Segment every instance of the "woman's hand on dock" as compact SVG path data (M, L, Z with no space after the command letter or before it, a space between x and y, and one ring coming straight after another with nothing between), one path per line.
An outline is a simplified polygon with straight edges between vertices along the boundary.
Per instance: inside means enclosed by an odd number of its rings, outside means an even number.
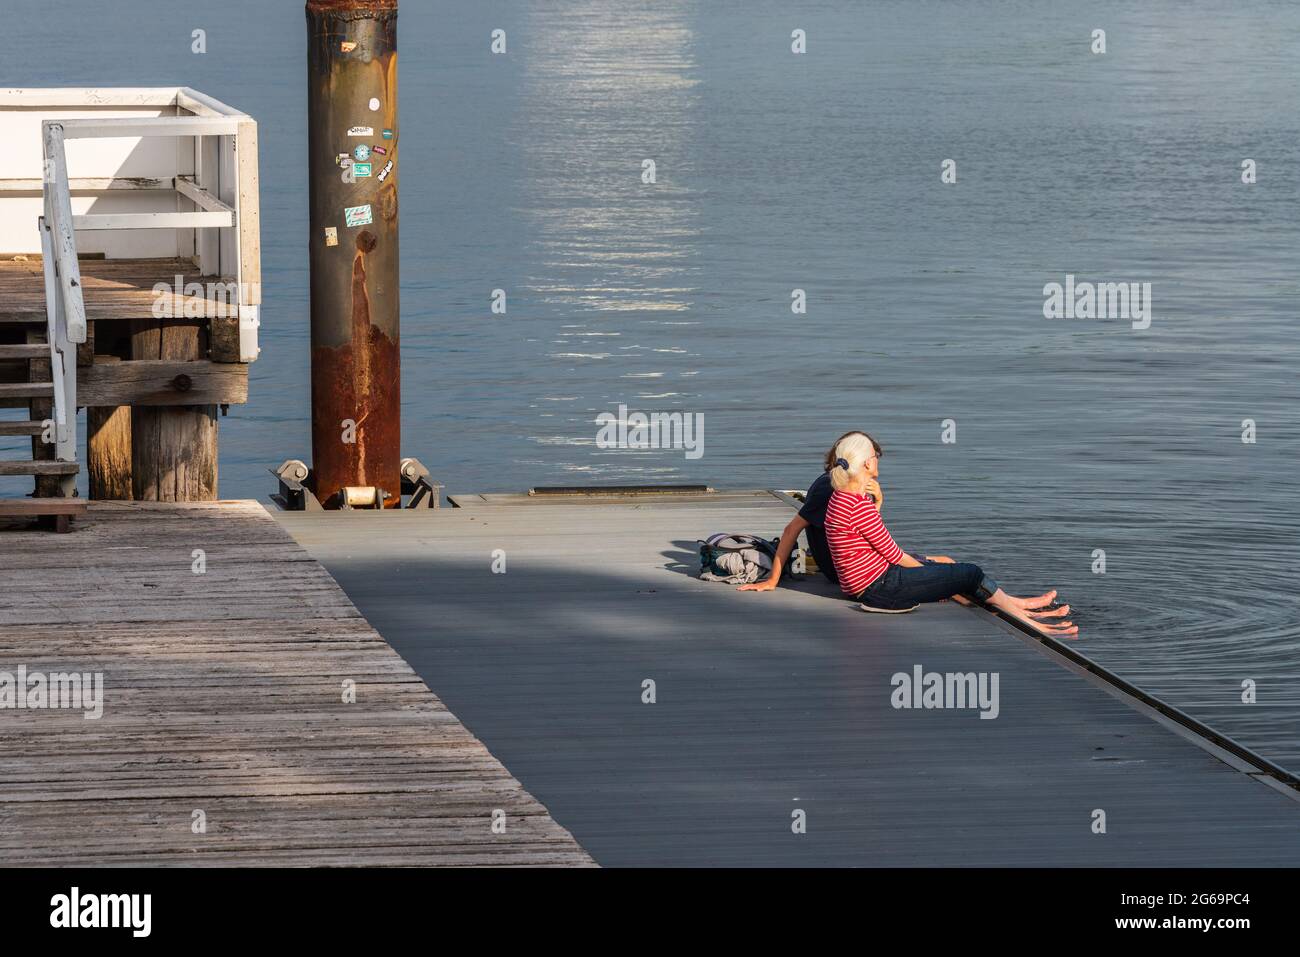
M738 586L737 591L767 591L774 590L777 586L777 574L770 574L767 578L763 580Z

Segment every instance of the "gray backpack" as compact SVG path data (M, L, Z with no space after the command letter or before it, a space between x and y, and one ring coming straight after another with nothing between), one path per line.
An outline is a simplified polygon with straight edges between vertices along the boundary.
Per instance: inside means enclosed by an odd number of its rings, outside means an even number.
M715 533L699 543L699 550L701 569L699 577L703 580L727 582L733 584L745 584L761 580L770 573L779 543L779 539L768 540L754 535L731 533Z

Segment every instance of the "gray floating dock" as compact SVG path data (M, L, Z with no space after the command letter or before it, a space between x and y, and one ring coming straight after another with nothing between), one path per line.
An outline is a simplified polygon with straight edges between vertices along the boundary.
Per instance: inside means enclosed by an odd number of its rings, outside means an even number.
M279 521L327 568L370 621L449 707L601 865L988 865L1153 866L1300 865L1300 806L1296 795L983 612L944 602L903 617L866 616L818 578L770 593L750 594L695 579L695 540L717 530L777 534L791 515L789 504L769 492L649 498L611 496L580 501L505 495L454 496L461 508L417 512L277 513ZM971 710L895 710L890 677L920 664L927 671L1000 673L1000 715L987 721ZM643 680L656 682L657 703L642 704ZM806 812L807 833L791 833L794 810ZM491 571L497 548L505 551L506 574ZM1098 808L1106 813L1106 834L1091 829Z

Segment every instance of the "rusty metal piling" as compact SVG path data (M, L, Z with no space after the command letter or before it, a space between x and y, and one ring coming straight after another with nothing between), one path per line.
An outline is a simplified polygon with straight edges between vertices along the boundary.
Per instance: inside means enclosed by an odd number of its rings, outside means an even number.
M396 0L309 0L305 7L308 26L308 136L310 183L310 253L313 474L316 496L326 508L339 508L341 489L368 485L383 490L386 508L400 504L400 402L398 194L399 140L397 101Z

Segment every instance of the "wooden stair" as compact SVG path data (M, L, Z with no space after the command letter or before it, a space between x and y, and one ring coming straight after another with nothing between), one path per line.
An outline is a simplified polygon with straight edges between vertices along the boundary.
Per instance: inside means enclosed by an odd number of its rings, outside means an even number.
M48 382L31 382L27 383L0 383L0 406L11 407L19 407L28 406L31 399L53 399L53 384Z
M87 510L87 503L81 498L34 498L0 499L0 518L29 518L39 520L43 526L50 527L57 532L64 533L70 531L70 523L73 518L83 516Z
M79 470L78 463L53 460L0 460L0 476L19 476L23 475L40 476L57 476L76 475Z
M39 359L47 357L49 348L47 343L13 344L0 344L0 359Z
M38 436L44 432L44 423L32 420L0 420L0 436L14 436L19 435Z
M78 474L79 463L54 459L54 445L45 442L46 423L53 415L54 390L44 321L26 322L23 333L26 341L19 343L0 343L0 360L7 372L0 384L0 408L26 409L26 417L14 419L0 418L0 436L28 436L31 442L31 457L27 459L0 458L0 477L32 476L35 488L31 496L23 498L0 498L0 519L36 519L59 532L68 532L71 519L86 512L86 502L61 494L67 478Z

